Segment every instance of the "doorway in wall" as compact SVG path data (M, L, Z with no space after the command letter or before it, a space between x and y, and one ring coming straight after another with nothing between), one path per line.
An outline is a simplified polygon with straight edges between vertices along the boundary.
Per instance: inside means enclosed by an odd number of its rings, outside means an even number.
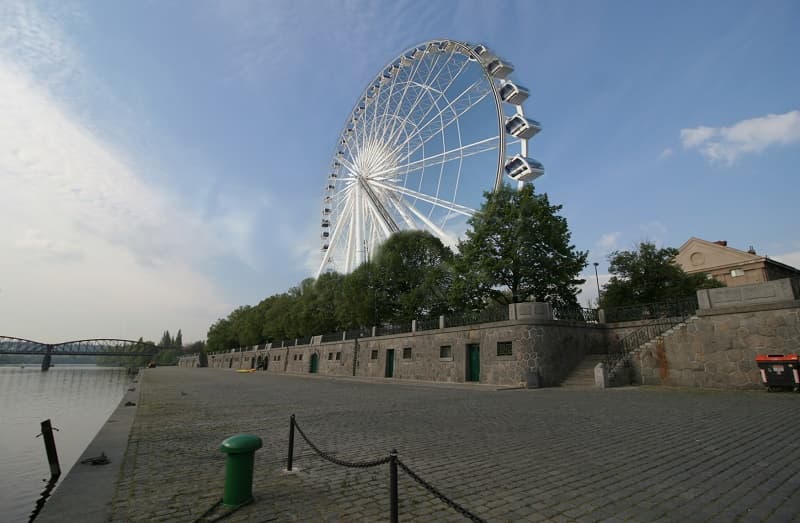
M478 344L468 344L466 347L466 381L471 382L480 382L480 349Z
M387 349L386 352L385 375L385 377L389 378L393 377L394 361L395 349Z

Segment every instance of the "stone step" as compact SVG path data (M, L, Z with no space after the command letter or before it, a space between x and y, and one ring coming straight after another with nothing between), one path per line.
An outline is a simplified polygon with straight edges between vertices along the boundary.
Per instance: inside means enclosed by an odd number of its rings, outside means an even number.
M584 357L584 358L567 378L562 382L561 386L566 387L585 388L595 386L594 375L594 367L605 358L605 355L590 354Z

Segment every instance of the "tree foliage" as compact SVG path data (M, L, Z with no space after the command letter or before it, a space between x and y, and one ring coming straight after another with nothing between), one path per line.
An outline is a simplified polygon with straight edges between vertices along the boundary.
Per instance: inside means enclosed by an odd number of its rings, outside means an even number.
M435 236L423 231L402 231L394 234L380 246L374 256L349 274L327 273L316 279L307 279L285 292L271 295L254 306L241 306L214 323L208 331L206 350L212 352L389 323L405 323L424 317L483 308L493 301L507 303L532 299L560 303L574 303L580 272L586 264L586 252L577 251L571 244L566 220L556 214L562 207L551 205L546 195L536 195L529 185L518 192L508 187L487 195L486 203L471 221L473 228L459 247L461 252L456 255Z
M725 285L703 273L687 274L674 260L679 251L673 247L659 248L652 242L641 242L636 251L614 251L609 256L609 271L613 275L607 284L603 286L600 303L604 308L659 302L679 299L693 295L697 289L720 287Z
M380 291L382 311L380 318L387 318L397 321L409 322L422 316L439 315L448 312L448 293L452 277L453 252L440 241L440 239L425 231L402 231L393 235L380 247L375 260L375 266L372 276L375 292Z
M500 303L531 301L545 301L555 303L576 303L577 286L585 281L578 276L586 264L587 252L577 250L570 242L571 236L565 219L557 214L561 209L561 205L551 205L546 194L536 195L532 185L525 185L519 192L506 185L492 193L487 193L484 205L469 221L472 230L467 231L465 240L460 243L456 269L457 276L452 295L455 301L478 305L490 300Z

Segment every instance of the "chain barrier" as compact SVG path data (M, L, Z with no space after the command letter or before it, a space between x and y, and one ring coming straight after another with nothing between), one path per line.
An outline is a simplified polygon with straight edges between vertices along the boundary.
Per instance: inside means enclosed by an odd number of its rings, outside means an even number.
M297 423L294 414L290 419L289 454L287 464L287 470L292 471L294 430L297 430L303 439L317 455L330 462L342 466L352 468L368 468L390 463L391 519L393 523L398 522L397 473L398 466L415 481L435 497L466 518L477 523L485 523L486 521L468 510L443 494L437 489L419 476L401 461L397 456L396 450L392 450L389 456L370 461L350 462L339 459L320 449L313 443L308 438Z
M304 440L319 456L326 460L338 465L350 468L368 468L378 466L389 463L391 456L374 460L359 462L350 462L338 459L331 455L321 450L308 439L296 421L294 421L294 426Z
M437 489L419 476L401 461L398 458L397 464L401 469L426 490L447 505L468 519L477 523L485 523L486 521L463 507L443 494Z

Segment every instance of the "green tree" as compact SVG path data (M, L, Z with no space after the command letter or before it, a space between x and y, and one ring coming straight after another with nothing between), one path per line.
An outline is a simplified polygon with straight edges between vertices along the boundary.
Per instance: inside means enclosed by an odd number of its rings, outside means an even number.
M439 315L448 312L448 294L452 276L453 252L442 243L440 239L425 231L411 230L398 232L389 237L379 248L375 258L374 270L371 276L376 296L381 302L378 307L381 313L378 321L405 322L428 315Z
M609 271L613 275L607 284L603 286L600 303L603 308L642 304L679 299L693 295L697 289L721 287L725 285L713 278L709 278L703 273L688 274L673 260L679 251L673 247L657 248L653 242L641 242L636 251L614 251L609 256Z
M545 301L557 304L576 303L577 286L585 281L578 276L586 264L587 252L577 250L570 242L571 236L565 219L557 214L563 206L551 205L546 194L535 194L533 186L528 183L518 191L506 185L494 192L485 194L486 200L480 210L468 221L473 229L467 231L465 240L460 243L455 265L456 272L451 295L454 306L478 308L491 301L503 304L526 301Z
M166 330L162 335L161 341L159 342L159 346L163 348L166 348L171 347L174 345L174 341L170 334L168 330Z
M232 328L231 320L224 318L220 318L210 327L207 336L207 350L211 352L223 351L228 350L237 346L238 340Z
M304 335L300 333L298 317L296 315L297 303L299 296L299 288L292 288L289 292L272 296L270 300L269 306L264 313L262 327L262 334L264 338L269 341L276 342L284 339L293 338Z
M174 341L174 345L177 349L181 349L183 348L182 335L181 329L179 329L173 341Z
M373 299L371 282L373 273L376 273L374 262L369 262L361 265L352 272L344 277L340 294L335 304L335 313L339 326L345 329L357 328L361 326L371 326L381 311L376 314L375 304L381 305L381 301Z
M342 292L345 277L338 273L332 272L321 274L308 291L302 298L302 303L304 311L304 325L306 332L313 334L323 334L343 330L337 318L337 309Z

